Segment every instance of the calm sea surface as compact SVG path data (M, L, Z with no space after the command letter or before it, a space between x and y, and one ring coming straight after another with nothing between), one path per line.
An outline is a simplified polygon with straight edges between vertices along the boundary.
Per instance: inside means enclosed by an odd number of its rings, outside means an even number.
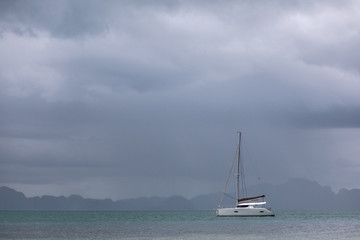
M355 239L360 240L360 212L275 212L276 217L252 217L248 218L228 217L216 217L214 211L204 212L79 212L35 211L0 211L0 239L245 239L255 240L260 239L289 239L293 240L300 239Z

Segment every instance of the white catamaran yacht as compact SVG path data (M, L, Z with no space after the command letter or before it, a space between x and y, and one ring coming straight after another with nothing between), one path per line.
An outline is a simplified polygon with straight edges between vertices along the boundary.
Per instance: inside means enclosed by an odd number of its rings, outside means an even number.
M265 195L258 196L252 197L240 197L240 176L242 181L242 195L246 193L245 189L245 184L243 170L243 165L241 161L240 149L241 137L241 132L238 132L239 136L239 139L237 153L237 165L236 163L237 171L235 175L236 177L236 198L235 207L229 208L220 208L221 204L226 191L227 185L232 171L233 165L231 168L228 179L226 183L224 191L220 202L219 207L216 211L216 216L240 216L238 217L247 216L275 216L273 212L269 209L264 206L267 203L264 201Z

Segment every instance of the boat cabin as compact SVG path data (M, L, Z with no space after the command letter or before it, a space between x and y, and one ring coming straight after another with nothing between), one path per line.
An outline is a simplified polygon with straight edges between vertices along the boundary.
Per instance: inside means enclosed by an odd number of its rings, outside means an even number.
M241 203L236 206L236 208L255 208L257 206L264 205L267 203L263 201L264 202L253 202Z

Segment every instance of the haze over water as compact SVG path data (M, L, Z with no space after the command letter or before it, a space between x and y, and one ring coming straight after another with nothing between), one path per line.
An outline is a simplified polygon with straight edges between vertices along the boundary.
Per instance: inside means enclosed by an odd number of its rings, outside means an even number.
M294 239L298 240L309 239L327 240L332 239L360 239L360 212L292 212L286 211L276 212L276 217L252 217L248 218L228 217L216 217L214 211L200 212L66 212L2 211L0 215L0 239L100 239L240 239L244 240L249 239L253 240L262 239Z

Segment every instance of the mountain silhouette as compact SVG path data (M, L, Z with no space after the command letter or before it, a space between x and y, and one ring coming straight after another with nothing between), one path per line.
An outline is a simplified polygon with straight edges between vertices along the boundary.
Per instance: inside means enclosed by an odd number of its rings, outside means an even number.
M200 211L213 210L217 207L222 193L202 194L191 199L187 199L181 196L161 197L144 197L114 201L110 199L87 199L77 195L72 195L68 197L61 196L57 197L53 196L27 197L22 193L8 187L0 187L0 210L71 210L76 211L89 210L94 211L98 210L119 211L141 210L150 211ZM274 211L279 210L308 210L315 211L328 210L341 211L360 210L360 189L342 189L336 194L332 191L330 187L322 186L316 182L300 178L292 179L285 183L277 185L267 184L261 184L253 186L248 189L248 196L255 195L265 194L268 203ZM225 196L222 206L233 206L235 200Z

